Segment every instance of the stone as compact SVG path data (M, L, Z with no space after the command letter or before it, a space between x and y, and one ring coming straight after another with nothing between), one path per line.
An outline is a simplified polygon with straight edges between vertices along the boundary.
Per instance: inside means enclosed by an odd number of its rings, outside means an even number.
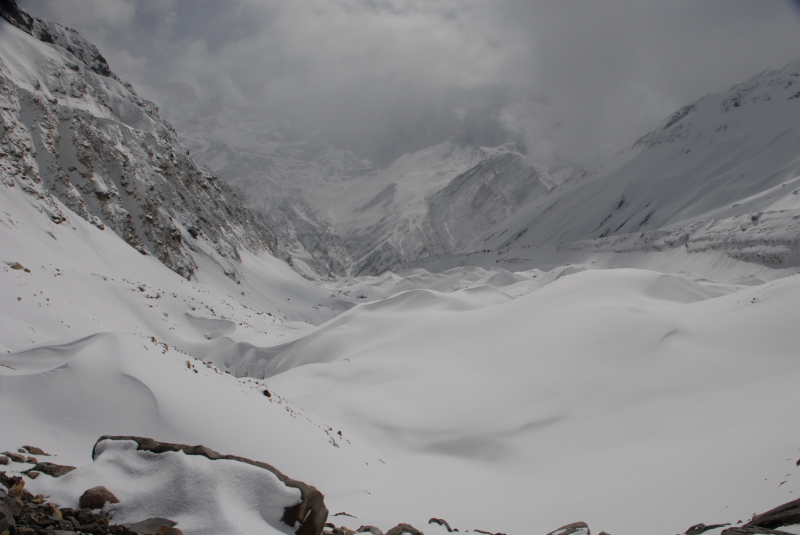
M707 531L721 527L727 526L731 524L716 524L707 526L703 523L699 523L690 527L685 533L684 535L699 535Z
M161 526L157 531L156 535L183 535L181 530L173 527L165 526Z
M38 464L38 459L35 459L37 458L31 456L27 456L25 462L29 464Z
M428 523L429 524L434 524L432 523L438 524L446 528L448 532L453 532L449 524L446 520L437 518L431 518Z
M10 461L10 458L6 456L0 456L0 465L8 465Z
M411 535L424 535L424 534L412 526L405 523L401 523L386 532L386 535L401 535L405 533L409 533Z
M8 493L9 496L17 498L22 497L24 489L25 482L21 478L9 488Z
M575 523L569 524L561 527L554 531L547 534L548 535L592 535L588 526L585 522L577 522Z
M60 477L76 469L76 467L69 466L63 465L58 465L53 463L45 462L41 462L36 464L32 470L34 470L48 475L52 477Z
M6 451L7 452L3 452L3 456L4 455L11 459L11 461L20 463L24 463L26 459L25 456L19 454Z
M41 449L37 447L33 446L26 445L22 447L28 453L32 455L50 456L50 455L46 453Z
M148 451L154 453L176 452L181 450L184 454L203 456L211 460L233 460L261 468L271 472L288 487L297 488L301 494L301 501L296 505L285 508L281 521L285 524L293 528L299 523L299 527L295 531L295 535L322 535L329 511L324 503L324 495L314 487L288 477L269 464L241 457L230 455L224 455L201 445L192 446L159 442L149 438L130 436L104 436L99 438L92 452L92 458L96 459L96 445L105 440L120 440L137 442L137 451Z
M8 532L11 527L16 527L16 523L14 517L12 509L4 501L0 501L0 533Z
M42 473L37 471L32 470L26 473L26 475L31 479L35 479Z
M785 526L800 524L800 499L796 499L752 518L745 526L754 526L769 529L776 529Z
M79 505L82 509L85 508L93 510L100 509L107 503L119 503L119 501L114 494L109 491L105 486L98 486L85 491L79 500Z
M177 523L171 520L163 518L156 518L147 519L128 526L128 529L141 535L156 535L162 526L171 527L175 526Z
M363 533L368 532L372 534L373 535L384 535L384 533L378 528L374 526L368 525L366 526L362 525L355 531L358 533Z

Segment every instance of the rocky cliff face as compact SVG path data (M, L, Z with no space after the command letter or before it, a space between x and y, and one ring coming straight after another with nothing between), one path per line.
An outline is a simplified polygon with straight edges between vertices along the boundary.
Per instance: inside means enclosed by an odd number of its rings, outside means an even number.
M0 69L1 179L6 188L18 187L30 195L44 214L56 222L66 222L71 215L61 207L65 206L100 229L112 230L143 254L152 254L172 270L189 279L198 267L191 254L205 254L221 264L233 279L241 247L255 252L272 248L272 238L246 210L231 188L196 164L170 124L160 118L155 104L140 98L132 87L113 73L99 51L76 32L54 23L32 18L11 0L5 0L0 7Z

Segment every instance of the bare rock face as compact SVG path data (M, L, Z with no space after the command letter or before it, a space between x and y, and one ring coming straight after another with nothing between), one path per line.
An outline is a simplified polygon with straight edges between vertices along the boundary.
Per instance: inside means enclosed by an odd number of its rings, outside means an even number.
M4 0L1 10L4 38L26 44L29 58L24 75L9 68L10 58L0 57L0 143L3 152L0 161L0 180L5 188L17 188L31 196L44 215L59 225L72 216L58 207L57 198L75 214L101 229L110 229L142 254L151 254L182 277L190 278L197 267L191 253L196 251L215 260L235 280L242 247L253 252L273 249L271 237L227 185L199 167L181 144L173 127L159 116L156 105L139 97L132 86L113 73L99 50L74 31L56 23L33 18L18 7L13 0Z
M114 494L109 491L105 486L98 486L85 491L79 500L79 505L82 509L85 508L93 510L100 509L107 503L119 503L119 501Z
M232 460L258 467L269 471L277 477L287 487L297 488L301 494L300 502L290 507L286 507L281 520L287 525L295 529L296 535L322 535L328 515L328 510L324 503L324 495L314 487L288 477L272 466L265 463L231 455L223 455L202 445L192 446L159 442L149 438L126 436L102 436L96 443L92 453L92 459L96 458L97 444L106 440L120 440L137 442L137 451L146 451L158 454L181 451L187 455L196 455L205 457L211 460ZM419 533L410 532L415 535Z

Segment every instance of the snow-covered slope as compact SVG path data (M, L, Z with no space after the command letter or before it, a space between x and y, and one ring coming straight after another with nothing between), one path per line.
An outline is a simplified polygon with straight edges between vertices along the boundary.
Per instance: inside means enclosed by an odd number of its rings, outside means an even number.
M56 206L55 197L73 212L101 229L110 228L142 254L151 254L182 276L190 278L198 266L189 251L197 251L225 265L231 277L235 277L241 248L256 252L270 249L270 237L224 183L198 167L181 144L173 128L159 117L156 106L139 98L133 88L113 74L99 51L76 32L54 23L34 19L18 9L13 2L6 2L6 16L20 27L0 19L0 98L2 102L2 177L4 187L23 189L52 221L66 223L68 216Z
M685 247L689 250L723 249L735 257L794 265L798 250L798 218L800 208L800 61L776 71L767 71L723 93L709 95L673 114L658 128L593 172L560 184L548 195L530 204L471 244L473 251L499 250L504 258L528 259L535 253L527 251L548 244L560 244L561 250L580 249L630 251Z

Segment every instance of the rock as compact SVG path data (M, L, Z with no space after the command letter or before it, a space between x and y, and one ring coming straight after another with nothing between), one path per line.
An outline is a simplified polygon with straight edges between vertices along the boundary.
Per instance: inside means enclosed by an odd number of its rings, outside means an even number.
M156 533L156 535L183 535L181 530L173 527L165 526L161 526Z
M378 528L374 526L369 525L367 526L362 525L355 531L358 533L363 533L368 532L374 535L384 535L384 533Z
M685 533L684 535L698 535L710 530L726 526L731 524L718 524L706 526L705 524L700 523L690 527Z
M405 523L401 523L394 527L389 530L385 535L401 535L404 533L408 533L412 535L424 535L424 534L412 526Z
M769 529L775 529L784 526L800 524L800 498L782 505L764 513L754 516L745 526L754 526Z
M52 463L46 462L42 462L36 464L32 470L34 470L51 476L52 477L60 477L76 469L76 467L69 466L63 465L59 465Z
M31 479L35 479L42 473L37 471L31 470L32 471L28 471L26 475Z
M448 532L453 532L453 531L447 521L443 519L433 518L431 518L427 524L431 524L435 523L445 527L446 528Z
M102 436L96 443L91 456L95 460L97 444L105 440L118 440L133 441L137 443L137 450L155 453L175 452L180 451L187 455L196 455L203 456L211 460L232 460L249 464L270 471L282 482L288 487L297 488L301 493L301 502L291 507L285 507L281 521L293 528L299 522L299 526L295 531L295 535L322 535L323 530L329 513L324 503L324 495L314 487L288 477L269 464L231 455L223 455L202 445L192 446L159 442L149 438L126 436Z
M119 501L114 494L109 491L105 486L98 486L85 491L79 500L79 505L81 508L85 508L93 510L100 509L107 503L119 503Z
M46 453L41 449L37 447L27 445L22 447L28 453L32 455L50 456L50 455Z
M21 478L11 486L8 491L8 495L12 497L18 498L23 496L25 482Z
M602 531L598 534L601 535L610 535L606 532L604 531Z
M171 528L177 524L177 523L171 520L163 518L150 518L131 525L127 526L131 531L141 535L156 535L161 527L163 526Z
M10 461L9 457L5 456L0 456L0 465L8 465L9 461Z
M356 532L344 526L342 526L338 528L334 527L331 531L332 535L354 535L357 533Z
M787 535L787 532L773 530L765 528L761 528L756 526L746 526L733 527L722 531L721 535Z
M38 459L35 459L37 458L31 456L27 456L25 462L29 464L38 464Z
M570 524L566 525L554 531L547 534L548 535L592 535L588 526L585 522L577 522Z
M7 452L3 452L3 456L4 455L11 459L13 462L24 463L26 459L25 456L19 454L6 451Z
M13 513L9 505L6 504L5 501L0 501L0 533L9 532L11 527L14 527L16 530L16 524Z

